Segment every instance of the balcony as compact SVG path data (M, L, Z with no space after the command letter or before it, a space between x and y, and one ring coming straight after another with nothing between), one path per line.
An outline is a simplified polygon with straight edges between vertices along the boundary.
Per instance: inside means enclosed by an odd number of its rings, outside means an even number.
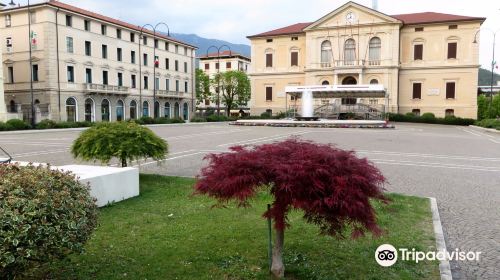
M129 87L99 84L87 83L88 84L84 84L84 90L90 93L101 93L112 94L125 95L129 94Z
M391 60L334 60L336 61L329 62L323 63L325 62L319 63L312 63L311 66L312 69L322 69L345 68L361 68L377 66L389 66L391 62Z
M164 90L158 90L156 91L159 96L162 96L175 98L179 98L181 99L185 97L183 92L170 91Z

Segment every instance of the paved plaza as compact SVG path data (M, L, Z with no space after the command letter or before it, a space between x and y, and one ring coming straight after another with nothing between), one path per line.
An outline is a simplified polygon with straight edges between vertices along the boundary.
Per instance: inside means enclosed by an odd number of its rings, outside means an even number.
M203 157L207 154L227 151L230 146L241 144L262 144L285 139L292 136L324 143L333 143L341 148L355 150L360 157L366 157L372 161L381 169L388 180L387 191L426 197L435 197L438 203L447 244L448 250L482 251L480 262L458 262L451 263L454 279L497 279L500 275L500 220L499 216L500 198L500 134L490 133L477 129L465 127L413 124L397 124L395 129L378 130L374 129L336 129L245 127L231 126L225 123L209 124L168 125L151 127L153 131L169 142L170 150L168 158L162 165L148 161L140 163L141 172L157 174L194 177L203 165ZM80 162L74 160L69 151L72 141L78 136L80 131L22 132L0 133L0 146L10 152L16 161L48 162L54 165L66 165Z

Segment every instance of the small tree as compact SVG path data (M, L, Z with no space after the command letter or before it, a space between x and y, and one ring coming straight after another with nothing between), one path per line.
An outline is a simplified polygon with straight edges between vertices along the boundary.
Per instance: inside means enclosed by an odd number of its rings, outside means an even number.
M332 146L293 139L282 142L252 147L231 147L232 152L208 155L209 165L202 170L195 187L195 194L205 194L216 199L222 204L236 199L239 206L247 206L251 198L261 189L268 189L274 198L273 206L262 216L274 219L275 237L275 245L273 250L271 270L274 276L280 278L284 276L283 254L284 230L287 226L287 215L291 209L300 209L304 211L304 220L319 226L321 233L343 238L343 233L346 228L352 228L352 237L356 238L369 231L376 235L382 233L377 225L375 212L370 203L371 198L387 201L382 192L382 184L386 181L378 169L365 159L358 159L352 151L343 151Z
M216 88L220 83L221 101L225 106L228 117L230 114L230 110L238 106L246 105L250 98L250 81L246 73L242 71L227 71L227 72L216 74L212 82Z
M104 122L96 125L82 132L72 145L71 152L75 158L80 158L84 160L97 160L105 164L109 163L112 158L117 158L120 160L122 167L126 167L128 161L143 159L150 157L156 160L160 160L165 159L168 148L166 141L154 134L149 128L139 125L134 122L116 122L112 123Z
M197 68L195 73L196 77L195 87L197 104L203 104L206 100L210 100L211 96L210 87L210 80L209 76L205 74L203 70Z

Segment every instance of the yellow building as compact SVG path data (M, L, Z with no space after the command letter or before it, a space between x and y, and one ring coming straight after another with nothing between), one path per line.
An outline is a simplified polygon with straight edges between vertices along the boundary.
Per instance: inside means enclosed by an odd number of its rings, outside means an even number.
M385 86L386 98L373 98L368 95L364 98L315 98L315 114L327 117L338 117L343 112L392 112L421 114L430 111L440 118L449 115L471 118L477 118L477 93L479 58L479 46L473 42L476 33L486 18L462 16L438 13L424 13L388 15L353 2L349 2L314 22L296 24L251 36L252 58L251 84L252 88L251 109L252 114L260 114L267 111L274 114L299 108L300 101L285 92L286 86L339 85L364 85L377 84Z

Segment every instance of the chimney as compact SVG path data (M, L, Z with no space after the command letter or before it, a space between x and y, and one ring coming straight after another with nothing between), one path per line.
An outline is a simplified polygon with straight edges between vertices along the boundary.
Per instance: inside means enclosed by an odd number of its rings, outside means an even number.
M378 0L372 0L372 8L373 10L377 10L378 12Z

